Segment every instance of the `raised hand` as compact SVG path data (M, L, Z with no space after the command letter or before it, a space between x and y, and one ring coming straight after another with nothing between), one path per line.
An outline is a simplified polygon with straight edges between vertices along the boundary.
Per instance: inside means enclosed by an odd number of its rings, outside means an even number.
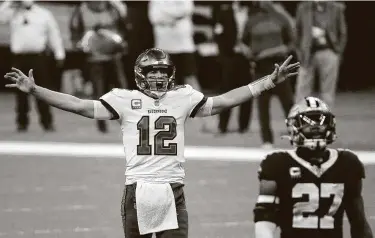
M10 80L14 83L12 84L6 84L5 87L12 88L17 88L21 91L26 93L30 93L31 91L35 89L36 84L33 76L33 72L32 68L29 72L29 76L27 76L20 70L16 68L12 68L12 71L7 73L4 77L5 78Z
M271 75L271 78L274 84L277 84L282 82L288 78L294 76L298 75L298 70L300 66L300 63L298 62L293 64L289 64L289 63L293 57L291 56L289 56L283 63L280 67L278 64L275 64L275 69Z

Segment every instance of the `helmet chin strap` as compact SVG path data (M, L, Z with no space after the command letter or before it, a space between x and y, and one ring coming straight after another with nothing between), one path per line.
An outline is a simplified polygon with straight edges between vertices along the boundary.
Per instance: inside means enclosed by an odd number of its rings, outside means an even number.
M319 139L306 139L305 138L303 147L310 148L308 149L314 150L318 150L325 149L327 145L326 141Z
M328 150L326 150L326 146L325 143L321 144L321 141L316 141L316 146L312 147L313 146L302 146L298 147L296 153L297 151L298 156L306 160L312 164L312 165L316 165L319 166L327 160L329 156L329 152L327 155Z

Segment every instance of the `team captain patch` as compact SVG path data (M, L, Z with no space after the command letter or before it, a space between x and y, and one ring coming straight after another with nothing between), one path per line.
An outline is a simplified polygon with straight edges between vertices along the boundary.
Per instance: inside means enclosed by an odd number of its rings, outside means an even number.
M131 108L134 109L141 109L142 107L142 103L141 99L132 99L131 102Z

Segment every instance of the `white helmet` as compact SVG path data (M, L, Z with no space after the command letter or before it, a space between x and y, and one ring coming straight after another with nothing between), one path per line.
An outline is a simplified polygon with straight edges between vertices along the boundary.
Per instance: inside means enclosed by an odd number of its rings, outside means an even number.
M306 97L292 107L286 120L286 123L291 144L297 147L305 147L313 150L326 147L329 144L333 143L337 137L336 134L336 124L335 117L332 113L327 104L318 98L314 97Z

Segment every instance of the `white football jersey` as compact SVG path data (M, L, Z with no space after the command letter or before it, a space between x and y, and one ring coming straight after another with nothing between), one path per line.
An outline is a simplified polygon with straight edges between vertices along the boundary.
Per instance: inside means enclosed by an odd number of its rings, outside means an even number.
M103 105L116 116L121 125L126 162L126 184L132 184L138 181L162 183L168 183L177 182L182 183L185 175L183 164L185 160L184 155L184 126L186 120L189 116L194 117L197 112L205 103L207 99L202 93L195 90L189 85L178 86L175 90L167 92L162 99L156 100L137 90L130 91L125 89L114 89L100 98Z

